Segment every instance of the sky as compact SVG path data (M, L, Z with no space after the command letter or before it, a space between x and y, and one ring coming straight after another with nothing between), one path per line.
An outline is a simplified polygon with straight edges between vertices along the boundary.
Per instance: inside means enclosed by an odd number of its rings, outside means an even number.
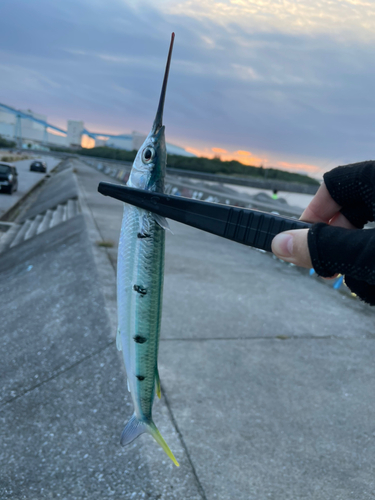
M306 173L317 178L335 166L374 158L375 134L375 2L371 0L163 0L130 1L122 0L32 0L2 0L0 6L0 102L21 109L29 109L47 116L50 123L66 128L67 119L82 120L88 130L112 133L149 132L156 111L172 30L176 35L164 112L167 142L179 145L196 154L239 160L245 163Z

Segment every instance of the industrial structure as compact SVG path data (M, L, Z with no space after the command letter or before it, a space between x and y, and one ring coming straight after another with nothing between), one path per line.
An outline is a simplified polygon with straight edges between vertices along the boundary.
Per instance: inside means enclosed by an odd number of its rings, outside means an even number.
M43 149L51 146L75 148L84 147L106 146L130 151L139 149L147 135L135 131L128 135L122 134L118 135L108 134L100 132L91 132L86 129L83 121L68 120L66 130L48 123L46 116L35 113L30 110L19 110L4 104L0 103L0 136L10 140L14 140L19 148ZM185 156L196 156L177 146L167 143L167 153Z

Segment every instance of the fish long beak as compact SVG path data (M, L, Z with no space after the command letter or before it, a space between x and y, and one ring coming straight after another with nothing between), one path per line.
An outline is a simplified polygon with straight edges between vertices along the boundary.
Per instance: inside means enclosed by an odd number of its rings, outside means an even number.
M163 114L164 104L166 92L170 65L171 59L174 40L175 34L172 32L167 62L166 65L161 93L158 107L152 129L153 135L162 127L163 123Z

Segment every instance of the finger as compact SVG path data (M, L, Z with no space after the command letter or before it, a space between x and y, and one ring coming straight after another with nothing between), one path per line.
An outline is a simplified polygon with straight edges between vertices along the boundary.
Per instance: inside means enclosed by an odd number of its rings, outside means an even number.
M329 224L333 226L346 228L347 229L357 229L342 213L338 212L330 221Z
M307 239L308 229L300 229L302 230L287 231L276 235L272 242L272 252L279 258L287 262L306 268L312 268L312 264L308 247L308 243Z
M314 223L319 222L323 222L328 223L330 219L336 215L339 211L341 207L333 200L328 191L324 183L323 183L318 190L316 194L308 206L304 211L300 219L305 221Z

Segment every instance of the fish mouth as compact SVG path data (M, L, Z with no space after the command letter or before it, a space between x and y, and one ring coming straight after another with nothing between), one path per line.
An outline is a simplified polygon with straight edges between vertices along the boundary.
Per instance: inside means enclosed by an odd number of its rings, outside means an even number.
M159 131L163 125L163 114L165 98L170 66L174 40L175 35L176 34L172 33L166 66L164 76L159 103L154 121L152 128L152 134L156 135Z

